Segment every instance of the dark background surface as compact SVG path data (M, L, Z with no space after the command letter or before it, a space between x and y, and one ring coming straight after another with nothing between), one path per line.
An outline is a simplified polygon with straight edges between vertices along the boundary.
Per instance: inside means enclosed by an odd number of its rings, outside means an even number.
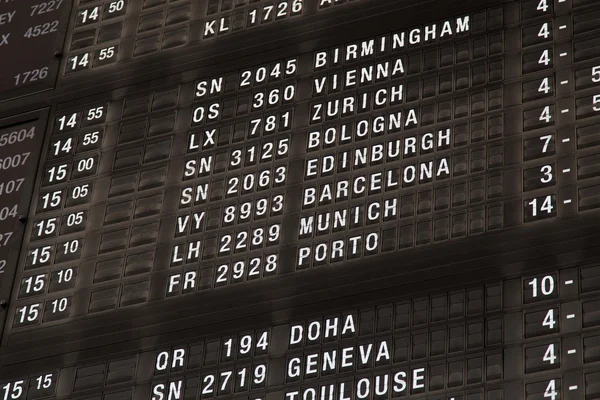
M135 31L139 16L153 13L141 0L127 2L127 13L94 25L98 29L122 21L120 39L79 49L72 44L81 28L74 28L80 10L109 2L63 3L59 25L68 31L59 56L46 52L60 38L47 36L31 45L31 54L50 61L57 80L17 91L7 89L4 77L30 67L11 46L11 66L0 65L3 75L0 129L34 119L47 126L36 178L28 180L32 204L20 204L20 213L27 216L19 259L3 279L0 293L9 305L1 311L5 320L0 357L2 383L61 369L55 397L71 397L84 366L103 364L104 383L86 387L74 397L83 398L133 387L134 398L149 398L155 352L174 346L227 337L241 332L271 330L270 372L284 359L287 324L351 312L366 313L408 302L414 306L420 299L457 292L466 293L466 305L472 290L480 290L484 297L494 288L501 288L501 306L465 314L461 321L502 319L502 345L478 347L478 352L502 352L504 375L499 379L454 388L454 393L502 388L505 397L529 398L523 382L547 379L548 374L528 375L522 369L527 360L514 354L538 342L521 334L527 324L526 283L534 277L555 274L557 282L574 279L575 288L560 287L556 297L540 304L540 310L560 306L561 330L543 338L566 343L574 337L582 350L583 337L594 336L594 287L595 262L600 257L594 195L582 201L598 184L595 172L584 176L581 159L586 156L594 172L594 150L558 142L550 162L577 172L576 176L561 177L555 186L523 194L522 170L545 162L523 162L521 139L541 132L576 139L580 128L597 126L599 119L575 116L576 99L594 96L593 88L579 90L573 82L562 88L557 83L599 63L591 49L587 60L556 57L561 51L595 40L600 22L591 18L590 29L558 31L561 21L577 22L574 16L595 15L599 6L593 2L569 0L552 4L556 12L525 18L536 1L437 1L419 2L359 0L319 10L316 1L306 1L301 15L213 38L202 38L200 24L227 11L209 15L207 2L191 2L189 30L184 46L136 57L137 41L151 35ZM500 205L503 228L454 240L428 240L409 249L296 271L298 216L310 215L300 209L303 162L310 157L305 148L313 72L314 53L325 48L486 10L502 11L502 24L472 37L501 33L504 49L485 61L503 60L503 79L486 83L481 90L502 87L502 109L484 112L483 117L501 115L503 136L499 141L504 151L502 166L477 176L502 176L503 196L457 210L469 212ZM289 182L280 191L286 195L283 216L268 220L282 224L282 242L274 250L281 256L278 275L165 299L168 275L183 268L169 269L172 243L184 243L173 237L175 216L186 214L177 208L184 162L193 157L185 152L188 131L196 131L188 125L192 108L202 103L193 100L194 82L298 56L297 90L291 139ZM105 105L102 146L93 153L99 155L97 174L80 182L95 182L91 203L74 209L90 211L84 233L60 235L42 242L55 245L67 240L85 238L80 258L64 264L79 269L75 289L62 292L69 295L70 317L23 327L14 326L16 311L26 305L60 298L59 293L19 299L20 277L33 276L27 265L27 251L38 246L30 239L35 223L46 216L65 216L67 211L38 213L45 166L60 163L49 158L52 140L97 129L81 127L68 134L56 133L56 121L60 116L83 112ZM140 249L153 252L150 272L98 284L93 274L97 262L140 253L130 249L104 255L97 252L104 233L115 230L104 222L109 205L116 204L109 191L113 177L146 170L167 165L162 188L148 191L162 200L160 212L142 222L161 221L155 242ZM143 118L126 118L128 104L174 90L177 94L166 162L115 169L119 149L159 142L143 133L140 141L120 143L123 126ZM90 313L93 298L98 290L121 297L126 286L141 283L147 295L139 304ZM71 56L96 52L111 44L119 45L118 62L66 75ZM582 392L572 393L565 388L598 369L593 358L562 363L562 398L584 398ZM551 194L557 196L557 217L525 224L524 201ZM523 101L523 83L551 74L557 87L552 96L528 103ZM556 105L556 118L551 127L528 131L523 122L524 111L550 104ZM521 30L548 20L555 24L551 41L524 48ZM555 57L552 67L539 72L522 73L524 55L537 52L552 46ZM133 379L111 386L108 379L111 361L136 358ZM270 373L266 391L278 398L280 378ZM453 210L410 219L416 223L456 214ZM422 325L412 322L409 332L436 328L431 320ZM439 47L432 45L407 49L407 56ZM408 73L405 83L438 73ZM436 103L436 98L403 105L401 109ZM128 229L138 222L133 218L114 227ZM142 196L121 195L119 205ZM148 117L167 116L167 110L156 113L149 107ZM565 316L571 306L577 310L575 321ZM444 390L419 395L443 398ZM558 110L567 107L574 113L561 116ZM455 124L451 121L433 125L434 129ZM50 272L58 270L53 265L39 269ZM72 182L56 187L67 190ZM445 358L428 357L431 363ZM403 225L397 221L387 227Z

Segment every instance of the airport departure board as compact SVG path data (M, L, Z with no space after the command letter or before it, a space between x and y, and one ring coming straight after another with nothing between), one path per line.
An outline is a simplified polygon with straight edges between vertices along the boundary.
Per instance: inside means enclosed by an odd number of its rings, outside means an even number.
M600 400L600 0L0 0L0 400L11 400L366 400Z

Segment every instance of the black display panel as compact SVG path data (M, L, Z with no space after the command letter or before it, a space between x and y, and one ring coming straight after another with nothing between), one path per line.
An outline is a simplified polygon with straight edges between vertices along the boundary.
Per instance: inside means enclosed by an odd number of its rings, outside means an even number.
M6 399L137 399L168 400L217 398L309 400L384 399L595 399L598 395L598 245L600 97L600 3L583 0L511 0L410 2L299 0L295 1L81 0L54 6L66 37L53 36L60 46L23 41L22 47L54 66L53 84L21 92L2 86L6 99L44 89L53 89L4 102L0 124L0 185L13 188L23 178L23 192L14 197L0 195L0 234L0 262L7 262L0 293L4 321L0 349L0 388ZM16 15L46 7L20 2ZM10 66L24 67L17 57Z
M37 169L47 120L48 110L46 109L0 120L0 145L2 157L0 163L0 285L0 289L6 305L6 300L10 297L12 281L17 268L18 260L18 249L22 242L34 185L35 179L31 172Z
M59 62L67 29L72 0L49 0L45 2L26 0L4 0L0 6L0 69L2 73L0 84L1 102L14 97L25 95L48 89L54 88L58 71Z

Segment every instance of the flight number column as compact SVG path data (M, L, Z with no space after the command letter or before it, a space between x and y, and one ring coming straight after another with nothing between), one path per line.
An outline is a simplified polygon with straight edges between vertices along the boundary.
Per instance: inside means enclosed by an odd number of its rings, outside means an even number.
M298 100L296 76L298 66L296 57L259 65L222 76L203 79L195 83L189 117L189 128L184 145L176 146L173 153L184 153L183 158L173 161L171 169L177 182L178 204L169 205L177 208L175 220L165 221L163 233L166 239L173 242L168 263L170 269L166 284L166 296L182 294L197 290L220 287L258 279L278 274L282 265L280 245L285 241L283 215L288 205L286 186L289 182L291 144L295 110L293 103Z
M82 254L89 215L89 204L92 198L94 184L85 180L97 176L103 132L100 126L106 118L107 104L99 104L84 109L56 116L42 172L39 195L35 215L29 230L29 244L25 256L21 258L22 272L19 277L18 290L12 327L16 328L65 319L70 316L73 299L72 293L79 273L79 262ZM49 298L39 298L45 295Z
M270 365L270 356L272 352L272 329L253 330L249 330L234 334L161 348L139 354L140 361L137 373L138 381L151 382L136 387L134 400L150 399L155 400L181 400L185 398L203 399L221 397L250 400L265 400L265 390L281 372Z

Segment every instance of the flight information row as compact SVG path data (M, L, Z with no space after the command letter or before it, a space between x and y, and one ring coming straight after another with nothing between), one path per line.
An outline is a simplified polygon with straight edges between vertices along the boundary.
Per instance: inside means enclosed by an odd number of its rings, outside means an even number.
M65 59L64 75L123 62L130 59L199 43L215 37L228 36L250 28L261 26L266 27L275 22L301 16L306 12L305 0L282 0L275 2L243 2L236 5L236 11L227 10L210 15L204 15L205 11L209 11L213 6L203 7L187 0L168 3L155 2L142 12L139 8L147 8L138 1L126 0L113 0L95 4L82 4L74 10L74 19L67 43L68 53ZM314 10L314 6L310 4L308 8Z
M600 344L597 296L588 295L600 289L598 284L599 268L594 265L568 269L448 292L414 297L406 300L300 320L266 329L251 330L207 340L189 340L189 344L164 346L137 354L122 354L103 362L92 361L4 382L0 387L14 399L30 399L56 395L57 379L61 381L59 398L76 391L86 395L106 390L108 394L135 384L135 392L150 390L154 399L208 398L263 389L272 389L284 386L285 396L312 396L312 390L338 391L339 387L352 398L358 394L371 398L371 391L377 388L382 398L389 398L392 389L399 394L435 393L440 390L477 389L479 384L515 382L526 387L526 393L552 386L558 397L569 391L583 390L584 380L573 380L573 375L584 377L586 386L594 373L588 369L580 371L581 366L592 367L598 362L597 350ZM561 390L561 378L570 382ZM582 335L579 331L582 326L587 330ZM390 373L389 365L398 365ZM581 291L585 297L578 301Z
M205 18L189 23L198 18L198 11L187 1L183 1L140 14L133 13L129 18L123 14L127 12L127 2L123 0L117 0L94 6L85 6L77 9L75 26L70 36L69 51L65 67L66 74L104 65L118 63L133 58L183 46L196 44L208 39L222 36L252 27L268 25L272 22L299 16L309 11L315 11L315 1L305 5L303 0L284 0L274 3L257 4L253 2L249 4L240 4L236 11L225 11L224 15ZM450 37L454 35L455 26L446 21L440 34ZM483 28L477 31L485 30L485 11L478 16L483 23ZM95 50L81 52L93 46ZM461 31L465 29L464 22L461 26ZM101 22L102 17L107 20Z
M188 23L204 14L204 7L194 7L187 0L168 5L163 2L153 2L147 5L131 4L124 0L118 0L90 6L85 4L77 8L75 26L65 67L65 73L73 72L125 61L131 58L191 44L200 40L230 33L253 26L302 14L305 8L316 9L314 4L304 5L301 0L287 0L274 4L236 3L235 8L230 4L221 11L222 15L216 16L218 6L209 4L206 15L216 15L201 23ZM469 15L413 28L349 45L345 49L337 48L338 55L359 52L364 43L378 48L378 54L389 51L438 44L470 31L478 33L504 27L504 13L517 12L520 4L521 19L527 23L529 18L550 15L554 6L548 3L542 7L528 2L513 2L506 12L501 8L493 8ZM542 27L534 24L522 28L523 46L538 44L536 37L546 39L554 35L556 31L563 34L553 20ZM562 26L566 22L573 27L573 34L578 35L593 29L593 20L587 10L573 14L573 19L557 18L557 25ZM84 49L95 45L95 50L80 52ZM559 4L558 8L569 10L564 4ZM329 4L319 4L320 8ZM581 5L573 4L575 8Z
M431 238L432 227L431 222L421 220L416 227L405 222L399 230L389 225L382 230L370 229L368 235L345 236L298 247L296 259L299 268L347 259L394 250L398 247L405 248L446 239L451 231L453 237L461 237L468 231L474 235L488 228L495 229L502 227L502 207L489 208L487 214L478 209L467 214L455 211L451 222L448 217L439 216L435 221L435 237ZM250 230L237 230L217 236L209 235L199 240L191 240L173 244L169 264L176 266L180 263L187 264L246 251L254 252L250 258L234 258L231 264L226 263L213 266L214 287L229 282L233 283L275 273L279 264L277 252L263 254L255 252L275 239L278 244L282 231L279 225L269 223L265 226L252 225ZM61 241L55 245L43 245L29 250L27 264L37 269L52 261L59 264L80 259L85 243L99 249L97 254L106 254L129 247L133 252L155 242L158 223L137 224L131 229L112 229L96 239L73 239ZM346 222L359 218L359 228L368 214L367 223L382 222L391 217L408 216L407 212L415 212L416 198L404 195L401 202L388 199L388 204L378 208L369 203L369 208L349 207ZM208 219L205 226L203 211L177 217L171 236L186 235L215 227L215 210L210 212L212 223ZM321 213L313 219L304 218L300 223L298 232L301 236L334 233L336 224L343 214L335 213L335 218L326 219ZM67 214L60 223L64 233L76 232L88 216L85 211ZM59 288L73 287L74 270L61 268L52 272ZM199 277L189 270L184 277L171 278L169 293L178 292L178 283L188 290L196 285L188 283ZM39 222L36 231L55 235L59 225L57 220L48 219ZM116 208L104 222L129 220L129 202L122 205L123 212ZM540 213L544 211L553 212L554 203L547 203L546 197L526 202L525 207L539 207ZM432 199L424 191L419 197L418 210L422 213L427 211ZM226 222L236 218L236 205L225 207L222 219ZM149 196L147 206L139 203L141 215L157 207L155 198ZM471 192L470 203L478 201L478 188L476 184L485 182L474 181L469 185ZM248 218L253 204L242 203L239 218ZM266 213L267 198L257 204L257 218ZM142 286L134 285L129 290L146 287L143 291L147 292L149 283ZM149 272L154 268L150 265L139 270ZM66 308L68 301L62 307L49 303L48 307ZM443 200L444 190L435 192ZM390 215L389 209L403 212ZM460 192L454 192L455 198L459 200ZM460 185L455 185L453 190L460 190ZM288 238L293 238L294 232L289 232ZM119 295L110 302L118 302ZM272 199L277 205L278 196ZM443 209L439 199L436 204ZM37 283L38 291L44 289ZM124 305L132 304L123 300Z
M196 160L187 160L182 178L200 177L236 169L242 167L242 151L244 155L244 166L258 165L262 162L269 163L280 158L286 158L292 144L289 136L278 137L269 143L254 144L243 149L234 149L228 153L218 153L213 156L203 156ZM357 121L355 125L351 123L331 127L324 131L311 131L307 141L308 151L322 147L321 142L325 145L364 139L381 134L386 124L390 129L387 133L395 133L403 126L407 129L418 125L419 119L430 119L427 114L420 115L420 112L435 112L435 105L419 109L409 109L395 113L388 116L389 121L385 124L385 117L374 117L372 129L368 118ZM373 161L377 165L377 159L391 161L395 159L406 158L450 148L453 143L455 148L468 143L459 139L463 137L461 132L453 133L449 128L442 129L437 132L422 133L420 137L412 136L399 140L387 142L386 157L382 146L378 151L382 155ZM67 164L58 162L52 163L45 171L42 185L47 186L95 175L100 161L98 153L85 157L80 157ZM49 159L69 155L78 148L83 152L101 149L100 145L104 128L83 132L76 136L63 137L52 142ZM554 104L523 110L523 130L527 131L555 125L558 118L564 118L568 116L560 116ZM600 94L575 99L575 120L582 120L598 116L600 100ZM28 157L28 153L20 153L1 160L7 169L26 163ZM194 150L199 147L200 138L192 133L188 138L188 150ZM489 116L490 131L502 127L502 119ZM111 168L117 168L119 155L125 156L132 153L132 149L113 152L116 158ZM205 132L203 143L214 143L214 130ZM541 139L541 154L548 150L549 141ZM261 120L251 120L251 132L255 132ZM485 123L485 119L478 119L472 122L472 130L478 124ZM157 161L161 158L157 148L151 161ZM342 171L352 163L348 160L340 166ZM568 108L563 108L559 113L567 114L571 112ZM462 130L469 125L458 124L454 126ZM472 135L471 142L475 142L476 130ZM270 126L270 118L266 119L266 127ZM312 170L319 166L315 165L307 169ZM370 151L375 155L375 146ZM484 134L486 127L482 126ZM169 153L164 153L168 159ZM478 97L474 94L473 99Z

